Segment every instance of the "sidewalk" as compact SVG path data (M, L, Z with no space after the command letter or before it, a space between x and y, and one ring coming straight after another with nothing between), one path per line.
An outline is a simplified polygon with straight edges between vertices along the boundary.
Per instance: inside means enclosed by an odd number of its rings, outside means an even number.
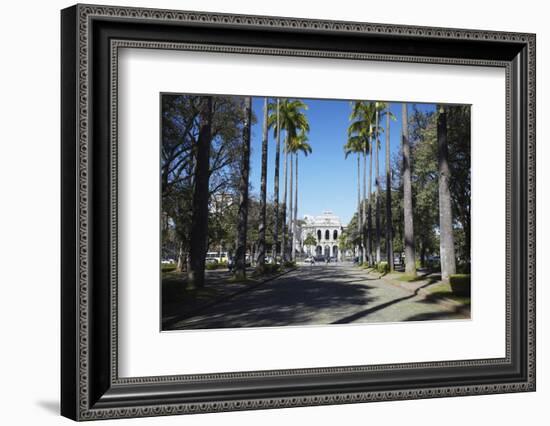
M240 282L231 282L232 274L226 269L205 271L206 282L204 287L196 290L186 290L186 278L185 273L178 273L172 272L163 275L162 280L161 304L162 330L167 330L177 322L195 315L207 308L244 292L252 290L264 283L279 277L295 269L291 268L283 269L275 273L253 277L254 268L247 268L247 280Z
M372 277L376 277L394 285L416 294L424 296L425 298L450 307L456 308L462 313L470 315L470 302L469 298L458 298L451 295L447 296L445 291L442 291L442 287L445 287L445 283L442 282L440 273L436 272L419 271L418 276L412 281L404 281L399 279L404 274L396 273L381 274L380 272L368 271L368 275Z

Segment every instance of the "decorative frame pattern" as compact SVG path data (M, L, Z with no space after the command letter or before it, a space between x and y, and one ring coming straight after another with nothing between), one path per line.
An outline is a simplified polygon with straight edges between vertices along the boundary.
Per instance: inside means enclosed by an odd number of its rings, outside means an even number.
M64 119L73 119L72 124L63 126L63 175L75 179L70 183L63 183L63 210L65 215L74 214L74 224L64 225L62 319L63 370L62 375L62 414L80 420L299 406L527 391L535 390L535 36L531 34L314 20L82 5L63 10L62 35L63 71L70 81L64 82L62 97ZM506 68L506 196L507 200L506 225L506 358L498 359L286 370L182 376L119 378L117 371L117 154L117 89L118 49L123 47L209 51L245 54L291 55L346 59L490 66ZM391 53L230 45L165 40L157 41L123 38L109 38L107 65L94 56L101 43L94 44L93 22L108 22L113 29L117 23L134 22L146 26L180 25L282 31L298 34L312 32L332 35L373 36L382 40L441 41L504 45L510 51L522 51L520 60L511 55L498 58L409 55ZM152 396L162 387L186 383L219 386L222 381L248 379L253 380L282 377L299 380L312 376L323 378L338 375L429 369L442 370L459 367L513 366L518 339L525 342L520 349L525 358L516 380L471 384L368 390L278 394L257 398L224 397L170 400L161 396L141 400L131 393L136 386L149 387ZM109 201L100 207L108 211L109 242L92 235L94 216L100 204L93 188L97 186L90 158L96 156L93 146L94 132L92 121L97 93L109 97L108 115L96 113L109 121ZM94 247L98 239L109 246L109 284L108 299L94 294ZM108 81L93 79L96 63L108 69ZM510 259L522 246L526 249L519 272ZM514 197L524 206L525 218L512 215ZM107 315L91 309L98 301L108 304ZM520 159L511 147L515 137L523 147ZM98 341L108 341L100 355L93 344ZM520 297L523 311L519 312L511 304ZM524 129L524 135L513 120L516 115ZM514 331L520 316L525 326ZM518 78L518 68L522 65L526 72Z

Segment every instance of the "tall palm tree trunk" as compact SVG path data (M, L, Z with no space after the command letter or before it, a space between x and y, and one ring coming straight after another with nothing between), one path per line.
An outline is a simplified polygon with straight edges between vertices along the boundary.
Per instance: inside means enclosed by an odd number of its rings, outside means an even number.
M360 155L358 152L357 157L357 219L358 233L360 237L359 243L357 249L357 254L361 263L362 263L363 259L362 249L363 231L363 221L361 205L361 188L360 171L361 173L360 166Z
M287 194L288 156L287 141L285 140L283 149L284 153L283 171L284 179L283 193L282 214L282 228L281 249L283 263L287 258L287 229L286 214ZM284 138L288 140L288 135Z
M264 101L263 134L262 143L261 172L260 204L260 218L258 238L258 246L256 266L256 270L261 273L263 273L265 268L266 240L265 242L266 226L266 209L267 187L267 177L268 143L268 100L265 96Z
M404 229L405 251L405 271L407 274L416 275L415 248L413 218L412 197L411 172L411 167L410 148L408 132L408 123L407 104L402 102L402 137L403 159L403 179L404 201Z
M212 96L203 96L201 102L198 142L196 148L195 175L193 191L193 205L191 221L190 244L187 272L187 289L193 289L204 286L205 276L205 260L207 249L208 223L209 181L210 172L209 168L210 156L210 148L212 136Z
M380 211L380 186L379 159L379 140L378 135L379 131L378 127L379 123L379 112L377 108L376 110L375 119L376 123L375 134L376 165L375 178L375 189L376 191L375 195L376 217L376 264L379 264L381 260L381 251L380 244L381 234Z
M237 279L246 279L246 257L247 239L248 205L249 172L250 158L251 115L251 98L246 96L244 106L244 114L245 118L243 128L242 154L241 165L241 174L239 184L239 190L240 194L239 199L237 234L237 243L235 267L235 275Z
M272 248L273 257L275 264L277 261L278 248L279 232L279 176L280 154L280 130L279 107L279 99L277 99L277 110L276 115L277 119L276 130L276 147L275 162L274 185L274 215L273 250Z
M298 201L298 152L295 155L295 177L294 210L294 218L293 222L294 226L293 233L293 242L292 240L293 253L294 253L294 248L296 247L296 243L298 239L297 232L297 223ZM293 254L293 259L296 256Z
M367 257L366 248L368 247L367 242L367 236L368 230L366 226L367 220L366 221L367 211L366 213L367 205L367 197L366 174L366 157L367 159L366 146L363 155L363 190L362 207L361 230L361 258L360 260L362 265L366 260L366 255Z
M293 237L293 191L294 187L293 186L293 175L294 177L293 168L294 163L293 158L293 154L291 151L289 157L290 165L290 169L289 173L290 177L289 182L289 189L290 193L289 198L289 213L288 211L289 219L289 258L292 262L294 258L293 251L294 253L294 247L292 247Z
M387 259L390 271L394 270L393 240L392 224L391 187L391 177L390 154L390 107L388 103L386 115L386 138L385 151L386 173L386 243Z
M456 273L456 265L452 222L453 220L449 185L450 173L448 162L447 127L446 111L444 107L440 105L437 123L438 155L439 179L439 208L440 230L440 258L442 277L443 280L448 280L451 275Z
M372 161L373 163L372 156L373 158L372 151L372 138L369 147L369 173L368 196L368 239L367 243L368 259L369 265L373 265L374 261L372 254L373 243L372 242L372 204L371 200L372 192L372 170L373 166Z

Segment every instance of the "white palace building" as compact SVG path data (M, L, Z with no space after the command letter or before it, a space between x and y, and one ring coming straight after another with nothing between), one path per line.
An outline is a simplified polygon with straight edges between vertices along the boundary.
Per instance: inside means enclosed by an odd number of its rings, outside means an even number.
M339 238L344 228L339 217L330 211L324 211L322 215L316 216L308 215L304 215L304 221L298 233L299 237L296 242L296 250L307 255L322 255L341 259L339 251ZM303 245L310 233L316 240L316 245Z

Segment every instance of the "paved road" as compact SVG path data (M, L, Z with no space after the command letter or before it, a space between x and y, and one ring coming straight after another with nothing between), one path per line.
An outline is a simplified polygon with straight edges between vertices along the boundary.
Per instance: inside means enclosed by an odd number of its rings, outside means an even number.
M219 303L193 317L173 324L171 329L199 329L299 325L340 324L374 322L389 322L422 320L461 319L466 318L454 308L427 300L421 295L416 294L383 280L365 276L365 272L347 263L302 265L298 269L262 285L255 289Z

